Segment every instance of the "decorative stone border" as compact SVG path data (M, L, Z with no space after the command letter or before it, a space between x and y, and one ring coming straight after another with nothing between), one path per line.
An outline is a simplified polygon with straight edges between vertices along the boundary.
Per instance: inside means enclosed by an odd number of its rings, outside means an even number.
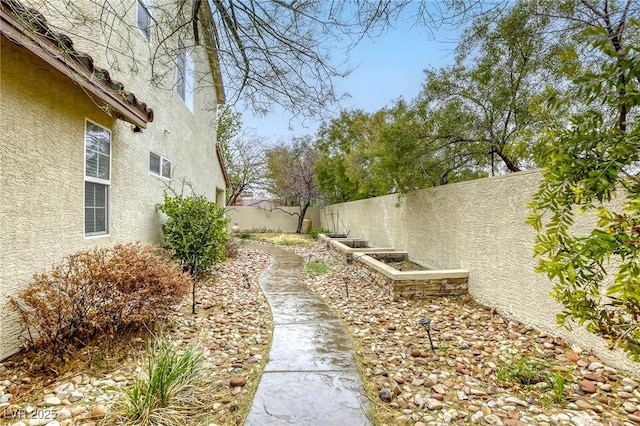
M326 243L328 248L344 254L349 264L355 260L358 268L370 282L374 283L379 287L393 300L406 299L419 299L433 297L451 296L467 294L468 288L468 271L462 269L411 271L399 271L374 257L385 255L407 261L409 257L407 252L397 251L393 248L369 247L363 248L351 247L347 244L352 241L363 242L366 246L366 241L354 238L330 238L321 233L318 238Z
M362 240L352 239L349 241L330 239L328 242L328 248L341 253L345 255L348 263L352 262L354 258L354 255L357 256L368 253L385 253L392 252L395 250L392 248L385 248L357 247L360 245L366 246L366 241ZM354 240L358 243L353 247L345 243L353 242Z
M446 270L400 271L366 254L355 257L359 269L369 280L377 285L393 300L406 299L418 299L434 297L462 295L467 293L468 285L468 271L460 269Z

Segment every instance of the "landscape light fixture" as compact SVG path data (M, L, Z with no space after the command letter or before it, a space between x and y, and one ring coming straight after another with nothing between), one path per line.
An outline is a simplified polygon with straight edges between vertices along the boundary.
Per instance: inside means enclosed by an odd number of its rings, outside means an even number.
M244 271L243 276L245 280L246 288L250 288L249 273Z
M349 298L349 287L348 285L349 281L349 277L345 275L344 277L343 275L344 284L345 282L346 297Z
M307 263L308 265L311 261L313 255L312 254L308 254L308 259Z
M433 353L435 353L435 350L430 332L431 325L431 321L433 321L429 318L423 318L418 321L421 325L425 326L429 339L431 347Z

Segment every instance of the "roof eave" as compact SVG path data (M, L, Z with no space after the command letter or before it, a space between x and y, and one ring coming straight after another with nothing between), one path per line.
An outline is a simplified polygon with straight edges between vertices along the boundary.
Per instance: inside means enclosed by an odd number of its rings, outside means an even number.
M16 19L3 1L0 8L0 33L10 41L30 51L77 84L107 113L141 128L146 128L147 123L153 120L153 111L137 100L134 94L107 86L103 80L94 72L107 73L107 71L96 67L92 73L78 60L81 56L84 60L89 56L76 53L78 57L72 57L48 39L40 36L32 29L20 20Z
M202 2L199 12L200 14L200 18L204 24L203 27L211 31L211 37L205 37L205 47L215 89L217 104L224 104L226 100L222 76L219 59L217 53L218 46L214 45L213 37L217 37L217 29L213 17L211 9L208 2Z
M219 142L217 142L216 145L216 152L218 159L223 175L226 187L227 188L231 187L230 182L227 170L222 151L221 146Z

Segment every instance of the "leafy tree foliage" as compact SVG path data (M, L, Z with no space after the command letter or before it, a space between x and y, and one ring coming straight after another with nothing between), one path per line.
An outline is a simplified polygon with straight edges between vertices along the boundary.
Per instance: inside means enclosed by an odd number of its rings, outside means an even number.
M270 192L275 195L280 202L289 206L299 206L297 233L301 233L304 217L309 206L320 199L321 194L316 183L315 168L318 157L318 151L313 145L310 137L295 138L290 145L282 145L269 149L267 153L269 188Z
M165 193L163 203L158 205L158 209L167 215L168 219L162 227L165 240L165 247L172 250L174 258L182 264L184 270L189 272L193 276L197 276L199 272L208 270L225 258L225 246L228 242L229 238L226 227L228 222L224 215L225 210L203 196L193 195L172 195Z
M381 166L393 182L395 192L403 193L422 188L445 184L477 177L485 176L486 156L481 152L473 151L464 146L461 139L442 138L438 135L450 132L462 135L472 132L471 123L458 102L449 102L435 110L425 103L417 101L407 103L400 101L386 113L391 117L388 126L382 131L381 150L385 154L381 159Z
M346 112L321 128L318 138L321 156L318 166L318 183L330 201L338 202L391 193L401 193L426 187L475 178L506 171L517 171L533 165L532 147L544 116L529 107L554 70L555 47L544 48L550 19L533 11L533 3L520 2L499 16L479 14L465 34L464 42L457 48L456 65L439 70L425 70L426 80L420 95L410 102L399 100L392 107L370 114L360 111Z
M424 145L436 155L443 150L448 153L444 158L453 157L452 168L457 169L459 164L476 168L490 165L492 174L503 169L512 172L520 171L532 156L533 135L538 127L537 117L529 111L531 101L549 79L550 70L554 62L552 43L548 42L546 32L550 21L533 12L530 2L519 2L497 20L484 16L478 17L466 32L463 43L459 46L455 65L438 71L426 70L426 81L418 102L436 118L431 125L429 143Z
M316 173L318 185L321 189L327 202L337 203L388 194L392 189L390 180L380 178L381 171L379 161L383 153L379 152L379 133L385 125L385 116L384 112L369 114L359 110L341 112L340 117L322 125L317 135L317 147L319 151L319 157L316 166Z
M574 84L567 92L551 91L548 97L548 109L573 111L568 122L546 128L536 158L544 167L542 183L531 204L532 211L530 222L538 232L534 253L540 257L538 269L555 282L554 295L565 307L558 321L568 326L574 320L608 339L612 345L624 349L632 359L640 360L640 162L640 126L638 120L640 108L640 25L634 17L640 16L640 5L633 2L593 2L585 1L560 4L557 14L563 13L578 45L563 52L564 71ZM580 233L573 227L575 216L589 212L597 218L597 225L588 233ZM612 276L613 282L607 285L607 276Z
M238 135L242 128L242 120L241 113L237 112L232 106L224 105L218 108L216 120L216 140L220 145L222 149L225 161L228 163L228 154L230 141Z

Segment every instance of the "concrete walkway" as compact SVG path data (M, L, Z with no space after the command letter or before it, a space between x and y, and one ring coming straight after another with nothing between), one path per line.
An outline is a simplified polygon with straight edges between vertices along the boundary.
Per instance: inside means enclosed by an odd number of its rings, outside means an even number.
M260 276L260 285L271 307L274 321L273 341L267 364L245 424L251 426L274 425L296 425L349 426L372 425L365 412L369 407L353 356L353 348L341 321L326 304L313 293L299 278L305 263L300 256L273 246L251 245L274 256L274 263Z

